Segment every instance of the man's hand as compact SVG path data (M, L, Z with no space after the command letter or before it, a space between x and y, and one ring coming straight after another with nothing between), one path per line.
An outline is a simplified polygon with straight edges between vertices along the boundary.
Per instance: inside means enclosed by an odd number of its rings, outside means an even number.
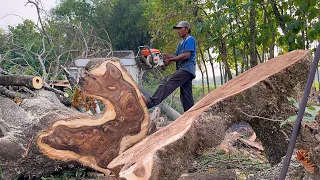
M160 67L162 68L160 69L165 70L166 68L166 66L164 65Z
M164 65L167 66L169 65L172 60L172 58L166 58L164 61Z

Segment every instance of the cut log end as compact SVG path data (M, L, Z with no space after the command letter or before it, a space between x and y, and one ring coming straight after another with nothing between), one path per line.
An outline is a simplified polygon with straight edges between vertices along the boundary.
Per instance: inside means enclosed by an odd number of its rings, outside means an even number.
M48 156L55 159L64 160L75 160L98 171L108 174L107 165L116 157L125 150L145 137L148 131L149 123L149 115L141 94L133 80L121 66L119 61L109 61L104 60L101 65L96 65L94 69L83 77L80 82L82 91L86 96L99 100L104 104L104 111L98 116L88 116L56 121L47 131L40 135L37 141L41 151Z
M67 93L62 94L64 95L64 97L68 98L69 96L69 94Z
M35 89L41 89L43 85L43 82L41 77L37 76L36 76L32 78L32 84Z

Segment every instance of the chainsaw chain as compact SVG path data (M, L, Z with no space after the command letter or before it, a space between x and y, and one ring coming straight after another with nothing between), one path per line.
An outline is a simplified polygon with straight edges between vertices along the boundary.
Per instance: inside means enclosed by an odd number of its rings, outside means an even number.
M145 57L141 56L137 56L135 57L136 63L139 69L145 70L149 70L153 68L149 66L146 64L146 60L147 61Z

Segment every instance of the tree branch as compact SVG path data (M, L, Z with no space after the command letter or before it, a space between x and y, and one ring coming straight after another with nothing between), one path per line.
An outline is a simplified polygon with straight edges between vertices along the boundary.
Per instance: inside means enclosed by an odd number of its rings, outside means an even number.
M79 50L69 50L65 51L59 55L58 56L55 61L57 63L60 65L60 58L66 53L75 52L79 52ZM59 66L55 66L53 79L56 79L60 71L59 70Z
M278 22L279 23L282 30L285 36L287 36L288 33L285 25L284 20L281 14L280 13L276 3L276 0L270 0L270 3L273 9L273 11Z
M250 115L242 111L241 109L237 108L236 108L238 111L247 116L251 118L257 118L270 121L278 122L282 122L285 120L278 120L262 117L258 116Z

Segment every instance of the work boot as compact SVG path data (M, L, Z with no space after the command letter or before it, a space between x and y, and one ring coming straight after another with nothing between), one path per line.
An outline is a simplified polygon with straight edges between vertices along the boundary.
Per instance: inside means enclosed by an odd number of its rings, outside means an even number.
M152 108L153 106L154 108L154 105L150 99L148 99L144 96L142 96L143 100L145 103L148 109Z

